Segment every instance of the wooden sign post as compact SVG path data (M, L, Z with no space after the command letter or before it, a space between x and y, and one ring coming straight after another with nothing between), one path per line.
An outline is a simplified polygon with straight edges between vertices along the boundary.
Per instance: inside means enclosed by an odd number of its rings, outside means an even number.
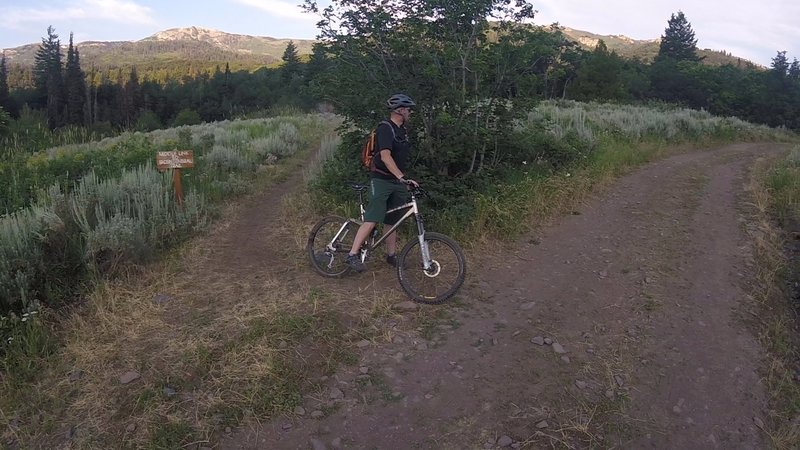
M160 170L173 169L173 182L177 203L182 206L183 198L183 194L181 180L181 168L192 168L194 161L192 151L179 151L158 152L156 159L157 167Z

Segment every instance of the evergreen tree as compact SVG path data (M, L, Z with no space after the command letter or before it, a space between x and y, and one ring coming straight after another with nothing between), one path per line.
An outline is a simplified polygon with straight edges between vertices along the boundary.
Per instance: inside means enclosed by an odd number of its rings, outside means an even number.
M790 65L786 56L786 51L779 51L776 56L772 59L771 70L775 75L778 79L782 79L787 76L789 71Z
M60 41L53 27L49 26L47 30L48 38L42 38L42 43L35 55L34 73L35 85L40 101L45 105L48 124L51 129L63 125L66 105L62 67L62 56L60 50Z
M795 82L800 81L800 62L795 57L792 63L789 68L788 71L789 78Z
M10 106L11 101L9 92L8 81L8 75L6 63L6 57L4 52L0 58L0 107L11 113L12 109Z
M607 101L624 99L626 95L621 76L623 61L615 52L609 51L604 41L600 40L594 50L583 65L577 70L577 81L573 93L574 98L588 101L597 100Z
M282 57L283 64L282 68L282 72L285 79L291 80L293 76L300 73L300 65L301 65L296 47L293 41L289 41Z
M697 56L697 52L695 34L685 16L680 10L677 14L672 14L661 40L659 52L656 58L657 61L669 58L678 61L692 61L696 62L702 60Z
M84 108L86 103L86 92L85 75L80 66L79 50L73 44L73 34L70 32L70 38L65 72L65 79L67 111L66 121L68 124L81 125L85 124Z
M312 53L306 66L305 71L305 78L308 83L313 83L318 78L323 75L330 65L326 52L326 48L324 44L320 43L315 43L312 47Z
M124 87L125 105L124 114L126 127L131 127L137 120L143 106L143 99L142 92L138 77L138 74L135 66L131 68L128 80Z

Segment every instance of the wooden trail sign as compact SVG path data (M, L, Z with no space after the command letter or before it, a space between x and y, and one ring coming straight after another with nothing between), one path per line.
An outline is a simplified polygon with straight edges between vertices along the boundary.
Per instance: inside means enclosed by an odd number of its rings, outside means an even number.
M168 151L164 152L158 152L156 159L158 170L172 169L192 168L194 163L193 155L193 151Z
M158 170L173 169L173 182L177 204L182 205L183 199L183 195L181 179L181 169L186 168L192 168L194 164L193 151L179 151L174 151L158 152L156 156L156 162Z

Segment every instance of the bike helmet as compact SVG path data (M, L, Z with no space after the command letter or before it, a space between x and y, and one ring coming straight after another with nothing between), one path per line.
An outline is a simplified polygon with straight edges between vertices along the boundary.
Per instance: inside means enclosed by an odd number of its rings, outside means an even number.
M398 108L405 107L415 107L416 105L415 103L408 95L399 93L391 96L387 101L387 106L390 110L394 110Z

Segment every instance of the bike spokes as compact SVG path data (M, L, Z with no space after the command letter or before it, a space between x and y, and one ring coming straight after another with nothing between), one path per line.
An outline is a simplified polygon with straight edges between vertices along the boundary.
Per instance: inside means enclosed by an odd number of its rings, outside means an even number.
M454 295L463 283L465 276L465 259L462 251L454 241L448 237L437 233L428 232L422 246L418 240L409 242L398 257L399 266L398 270L401 286L415 301L426 303L441 303ZM423 254L427 252L429 256L429 267L425 269Z
M326 217L315 226L310 234L307 245L307 250L313 266L319 273L326 276L335 277L342 275L349 270L345 260L350 249L357 229L357 225L340 217Z

